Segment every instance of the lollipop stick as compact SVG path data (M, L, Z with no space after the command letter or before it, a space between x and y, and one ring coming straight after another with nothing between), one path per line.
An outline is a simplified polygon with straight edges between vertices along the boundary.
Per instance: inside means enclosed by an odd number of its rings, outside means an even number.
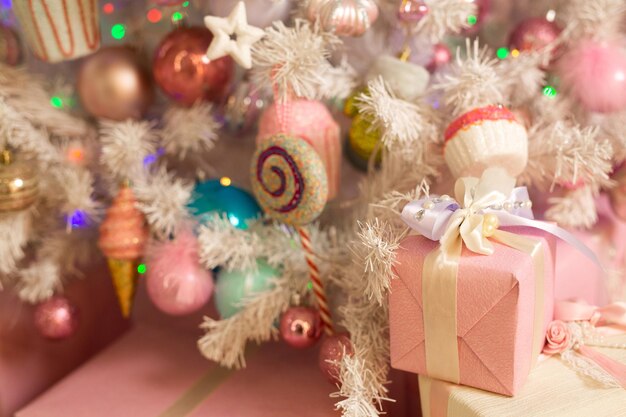
M315 262L313 250L312 250L310 237L307 231L304 227L299 227L297 229L301 239L301 243L304 250L305 256L309 269L310 278L313 285L313 290L320 312L321 319L323 324L324 330L327 335L334 335L333 325L327 300L322 282L320 278L319 270Z

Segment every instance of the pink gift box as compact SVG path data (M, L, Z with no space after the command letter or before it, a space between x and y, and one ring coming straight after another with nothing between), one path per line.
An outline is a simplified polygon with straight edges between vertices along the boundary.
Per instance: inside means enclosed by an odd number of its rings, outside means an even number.
M121 334L128 326L119 313L115 296L105 264L99 261L84 270L85 278L73 282L66 288L66 295L80 310L80 325L76 333L69 339L58 341L45 340L37 331L33 322L33 307L19 301L11 291L0 292L0 416L10 416L17 409L62 378Z
M527 228L511 228L507 231L536 240L541 240L544 251L543 299L535 300L535 282L534 263L530 255L494 241L495 252L489 256L479 255L463 249L457 276L457 308L456 312L460 383L506 395L514 395L523 384L534 362L533 349L537 355L545 332L545 326L551 321L553 312L555 238L547 233ZM411 236L404 239L398 252L395 270L399 278L393 281L389 302L390 308L390 337L391 363L392 367L428 376L422 301L422 271L424 258L440 244L419 236ZM536 300L543 311L542 317L535 320Z
M337 389L329 384L318 369L316 349L296 350L281 343L270 343L248 350L247 369L232 371L220 367L201 356L195 343L201 332L197 329L190 330L184 326L156 326L140 322L121 339L17 413L16 417L70 416L75 417L147 416L226 417L238 416L255 417L279 416L284 417L328 417L341 415L333 409L335 401L328 395Z

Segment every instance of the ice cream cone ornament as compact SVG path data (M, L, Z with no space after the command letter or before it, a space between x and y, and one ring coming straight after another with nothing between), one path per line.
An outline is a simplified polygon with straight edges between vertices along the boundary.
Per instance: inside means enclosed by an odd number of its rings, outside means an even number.
M135 206L137 202L131 189L126 183L120 189L112 204L107 211L105 218L100 227L100 233L98 245L102 252L106 256L123 317L130 317L136 285L136 264L143 254L149 231L146 224L144 215Z

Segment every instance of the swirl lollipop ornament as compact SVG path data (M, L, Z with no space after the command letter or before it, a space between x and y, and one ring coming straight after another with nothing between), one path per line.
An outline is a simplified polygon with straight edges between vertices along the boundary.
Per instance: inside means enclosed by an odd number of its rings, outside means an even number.
M327 300L317 265L309 234L304 226L317 218L323 210L328 197L328 183L324 164L314 148L302 139L282 134L278 134L267 138L260 142L253 157L250 173L253 192L262 208L273 218L297 228L307 263L315 297L319 308L325 332L330 335L334 332Z

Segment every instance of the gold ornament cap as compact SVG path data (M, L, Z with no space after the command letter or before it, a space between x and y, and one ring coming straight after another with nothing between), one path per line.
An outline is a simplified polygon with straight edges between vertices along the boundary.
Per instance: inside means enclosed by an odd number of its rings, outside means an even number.
M19 211L26 209L36 202L39 192L39 182L36 174L28 162L18 160L14 160L12 153L7 150L3 150L0 154L0 213L5 213Z

